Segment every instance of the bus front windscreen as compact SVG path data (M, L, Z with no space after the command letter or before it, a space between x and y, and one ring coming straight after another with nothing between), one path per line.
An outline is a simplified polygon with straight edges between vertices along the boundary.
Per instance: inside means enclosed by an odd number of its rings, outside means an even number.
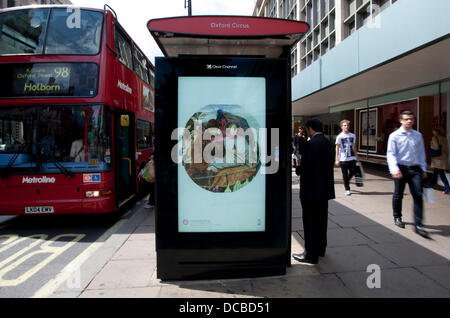
M70 54L93 55L99 53L102 29L103 15L101 12L76 8L36 8L34 9L19 9L4 12L0 14L0 55L9 54Z
M109 170L111 165L111 114L110 109L102 105L76 106L4 107L0 108L0 169L3 173L10 174L14 171L52 173L99 171Z

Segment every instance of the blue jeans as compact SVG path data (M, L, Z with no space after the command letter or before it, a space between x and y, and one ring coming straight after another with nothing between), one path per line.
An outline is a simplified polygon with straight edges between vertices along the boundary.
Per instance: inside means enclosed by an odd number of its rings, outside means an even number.
M400 170L402 174L402 178L394 178L394 183L395 187L394 192L392 206L393 204L393 212L394 218L402 218L402 201L406 183L408 183L410 190L414 203L414 218L416 226L421 226L423 217L423 201L422 197L423 193L422 187L423 179L423 172L420 166L416 166L408 167L399 165Z

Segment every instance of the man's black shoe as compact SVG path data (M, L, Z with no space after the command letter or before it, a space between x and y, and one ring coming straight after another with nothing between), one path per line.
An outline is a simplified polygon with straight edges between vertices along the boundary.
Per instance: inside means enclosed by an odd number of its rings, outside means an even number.
M401 228L405 228L405 226L404 222L402 222L401 218L395 218L394 221L395 225Z
M319 263L318 262L318 258L311 258L306 255L306 253L301 253L303 254L294 254L292 255L295 260L302 263L315 264Z
M427 231L426 232L422 226L416 226L415 228L415 232L425 238L429 238L429 235Z

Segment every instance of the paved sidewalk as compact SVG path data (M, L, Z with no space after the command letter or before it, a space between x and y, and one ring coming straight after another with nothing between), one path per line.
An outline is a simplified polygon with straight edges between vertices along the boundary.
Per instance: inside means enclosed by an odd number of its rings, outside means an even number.
M401 229L393 225L391 204L393 187L393 180L366 172L365 186L361 188L352 187L352 196L345 196L340 169L335 169L337 199L330 201L327 252L317 265L300 264L294 260L284 276L243 279L162 282L156 278L156 265L154 209L144 209L144 200L135 205L136 211L126 224L127 228L122 228L108 239L97 254L97 261L86 262L81 269L81 287L68 289L67 286L61 288L51 297L122 297L180 298L213 297L222 298L263 297L450 297L450 196L435 192L436 204L425 204L424 219L425 228L430 232L431 239L422 238L414 232L411 194L406 189L403 206L406 229ZM293 175L293 198L292 253L303 253L303 235L301 206L298 197L299 188L297 176ZM380 281L375 279L375 273L371 266L380 267ZM367 282L373 286L380 282L379 288L369 288Z

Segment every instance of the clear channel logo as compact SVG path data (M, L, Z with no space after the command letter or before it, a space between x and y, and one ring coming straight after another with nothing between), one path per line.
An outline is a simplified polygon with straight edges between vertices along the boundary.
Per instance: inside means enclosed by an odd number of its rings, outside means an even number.
M206 67L207 70L224 69L237 69L237 65L221 65L207 64Z

